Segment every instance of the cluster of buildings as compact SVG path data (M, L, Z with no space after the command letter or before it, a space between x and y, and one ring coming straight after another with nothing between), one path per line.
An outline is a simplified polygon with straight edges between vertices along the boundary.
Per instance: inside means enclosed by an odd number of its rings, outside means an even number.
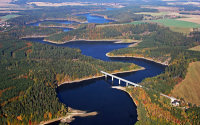
M0 28L2 28L7 29L5 28L10 27L9 23L6 21L4 21L0 19Z

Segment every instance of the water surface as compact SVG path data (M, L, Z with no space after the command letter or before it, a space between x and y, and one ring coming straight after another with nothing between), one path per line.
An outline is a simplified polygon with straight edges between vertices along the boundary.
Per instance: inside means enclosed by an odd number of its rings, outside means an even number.
M137 115L136 106L131 99L127 93L116 89L113 89L112 86L118 86L118 80L114 80L114 82L111 82L111 78L106 79L104 78L99 78L71 84L66 84L61 86L57 89L57 93L60 100L62 102L68 106L73 108L90 112L97 111L98 115L90 117L86 117L82 118L78 117L69 125L133 125L137 120ZM128 73L121 74L117 75L132 82L139 83L144 79L148 77L152 77L157 75L163 72L165 67L159 64L141 59L127 58L110 58L106 56L106 52L107 53L115 49L125 48L131 44L126 43L122 43L116 44L112 42L104 41L77 41L59 45L43 41L43 38L29 38L28 41L39 42L43 44L48 44L56 46L68 47L75 48L79 48L84 55L90 56L94 58L106 61L114 61L127 62L136 64L145 68L145 69L140 71ZM107 20L102 17L97 16L93 16L90 14L83 14L87 19L88 23L108 23L113 21L111 20ZM68 21L54 21L58 23L68 24L73 23ZM37 22L29 25L35 26L39 26L41 22ZM72 30L64 28L63 30L66 32ZM120 86L125 86L125 83L121 82ZM111 8L106 10L113 10ZM58 124L57 122L54 123Z
M61 102L62 102L68 106L73 108L90 112L95 111L99 114L96 116L81 118L77 118L69 125L109 125L113 124L118 125L133 125L137 120L137 116L136 107L132 100L127 93L116 89L111 88L111 85L118 86L118 80L116 80L112 83L110 77L106 80L104 78L99 78L97 79L89 80L68 85L64 85L60 86L57 90L58 96ZM49 44L57 46L76 48L81 48L82 54L106 61L113 61L128 62L136 64L145 68L145 70L129 73L121 74L117 75L132 82L139 83L145 78L155 76L163 72L165 67L159 64L141 59L127 58L108 58L105 54L115 49L124 48L130 44L124 43L116 44L112 42L103 41L99 42L91 41L82 41L72 42L60 45L45 42L41 39L26 39L30 41L39 42L45 44ZM122 82L120 85L125 87L125 83Z
M94 16L89 13L87 14L80 14L80 16L85 16L87 18L87 22L90 23L106 23L113 22L112 20L108 20L103 17L98 16ZM60 20L46 20L44 21L40 21L28 24L26 25L33 26L38 26L42 23L45 22L49 22L61 24L66 24L79 23L74 21ZM73 29L65 28L60 28L63 29L64 32L67 32Z
M87 19L88 23L106 23L113 22L113 20L109 20L104 18L105 17L91 15L90 13L86 14L80 14L81 16L85 16Z

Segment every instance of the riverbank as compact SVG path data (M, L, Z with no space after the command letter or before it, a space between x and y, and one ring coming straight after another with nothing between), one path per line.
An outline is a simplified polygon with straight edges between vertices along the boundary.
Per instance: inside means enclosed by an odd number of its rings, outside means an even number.
M45 18L47 19L42 19L36 20L29 22L26 23L26 25L28 25L39 22L50 21L68 21L76 23L87 23L87 21L79 20L80 19L68 18Z
M157 63L162 65L167 66L169 65L169 60L164 61L166 62L161 62L160 60L156 60L151 58L145 57L129 56L124 56L120 55L114 56L110 56L109 53L106 53L106 56L109 57L126 57L131 58L142 59L146 60Z
M50 24L52 25L39 24L39 27L48 28L63 28L74 29L72 30L77 29L78 26L68 25L56 25Z
M58 85L58 87L65 84L69 84L76 83L89 80L100 78L106 76L104 75L100 75L98 76L89 77L85 78L71 81L65 82L64 82ZM139 68L141 69L136 69L128 71L123 71L114 73L110 73L114 75L118 74L127 73L134 72L146 69L143 67Z
M94 13L90 15L94 16L103 17L104 18L111 21L115 22L119 21L113 18L109 18L107 15L95 14Z
M54 41L46 39L43 40L46 42L57 44L63 44L71 42L81 41L92 42L90 41L98 42L102 42L102 41L106 42L121 43L134 43L132 44L137 43L141 41L126 39L97 39L99 40L95 39L91 40L87 39L75 39L67 41L62 42L64 41Z
M24 39L33 38L42 38L50 36L48 35L29 35L31 36L26 36L20 37L20 39Z
M70 108L68 109L69 111L66 116L64 116L57 118L51 119L51 120L39 122L41 123L38 125L44 125L53 124L54 122L58 122L60 121L62 123L70 123L76 119L73 117L83 117L94 116L98 114L97 112L90 112L79 110L74 109Z

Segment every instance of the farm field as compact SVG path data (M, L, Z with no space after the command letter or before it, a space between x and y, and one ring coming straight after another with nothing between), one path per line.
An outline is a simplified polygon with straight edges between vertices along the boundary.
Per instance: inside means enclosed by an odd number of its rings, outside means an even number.
M152 22L158 23L168 27L175 27L190 28L199 28L200 26L200 24L198 24L190 22L184 21L173 19L161 19L157 20L149 20Z
M200 26L200 24L195 23L191 22L184 21L175 19L160 19L158 20L149 20L149 22L152 22L160 24L170 28L172 31L177 32L185 33L186 34L192 31L192 28L199 28Z
M137 14L141 14L154 16L158 16L171 15L179 15L179 13L175 13L167 12L141 12L139 13L134 13Z
M169 27L170 29L171 30L175 32L180 32L181 33L188 34L193 31L193 28L189 28L179 27Z
M200 51L200 45L196 46L192 48L188 49L191 50L196 51Z
M18 17L20 15L8 15L0 17L0 19L4 20L5 21L6 21L12 18Z
M145 21L132 21L134 22L126 23L127 24L132 24L136 25L146 23Z
M200 76L199 78L200 74L200 62L198 61L199 62L194 62L189 64L188 72L185 78L182 82L175 86L172 92L172 95L175 97L184 98L186 102L190 102L194 104L200 105L200 90L199 92L200 86Z
M191 22L195 23L200 24L200 16L198 15L182 15L187 17L185 18L176 19L179 20L184 21Z

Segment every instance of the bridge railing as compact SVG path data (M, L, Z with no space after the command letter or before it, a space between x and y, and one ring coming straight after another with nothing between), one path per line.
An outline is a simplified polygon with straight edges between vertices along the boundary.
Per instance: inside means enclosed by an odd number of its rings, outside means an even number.
M119 80L119 85L121 81L125 82L127 87L129 84L132 85L136 87L142 87L142 86L130 81L124 79L114 75L108 73L103 71L100 72L103 73L107 79L107 75L108 76L112 77L112 82L114 79L115 78Z

